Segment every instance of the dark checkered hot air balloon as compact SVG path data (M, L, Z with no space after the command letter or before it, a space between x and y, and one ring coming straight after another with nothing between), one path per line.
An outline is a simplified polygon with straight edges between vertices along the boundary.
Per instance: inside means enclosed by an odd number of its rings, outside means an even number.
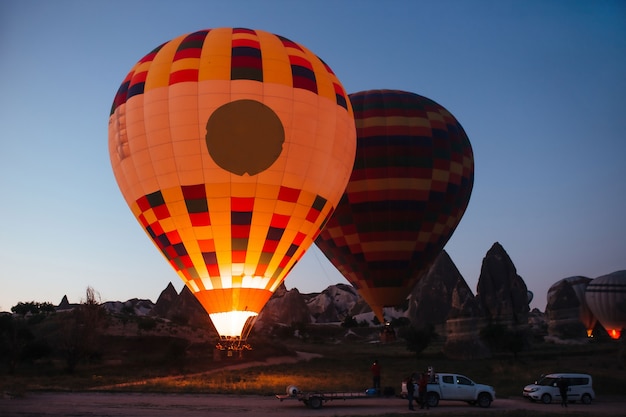
M474 181L474 160L470 142L462 126L444 107L429 99L413 93L393 90L371 90L350 95L356 122L357 134L357 152L354 167L346 190L336 210L315 243L349 282L353 284L382 322L383 307L400 305L447 243L467 208Z

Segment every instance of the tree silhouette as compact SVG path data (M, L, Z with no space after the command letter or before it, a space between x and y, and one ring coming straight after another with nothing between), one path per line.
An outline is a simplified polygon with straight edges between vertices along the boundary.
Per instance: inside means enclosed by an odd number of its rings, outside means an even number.
M9 374L14 374L17 367L23 354L24 349L28 344L34 338L31 332L28 328L26 322L23 318L15 318L7 314L0 315L0 357L3 358Z
M400 337L406 340L407 350L415 352L416 356L419 356L423 350L427 348L433 339L437 337L433 324L429 324L420 328L416 328L412 326L403 327L400 331Z
M81 360L95 356L98 350L100 337L106 324L106 313L101 304L99 295L92 287L87 287L85 300L72 311L65 314L71 314L65 325L63 342L66 360L66 371L72 374Z
M13 313L21 315L23 317L29 314L34 315L51 313L55 311L54 305L48 302L41 303L32 301L30 302L19 302L14 306L10 308Z
M481 338L485 341L491 350L495 352L509 352L513 353L514 358L517 359L517 355L526 347L528 336L525 331L516 327L510 328L503 324L499 323L491 323L481 330L480 334Z

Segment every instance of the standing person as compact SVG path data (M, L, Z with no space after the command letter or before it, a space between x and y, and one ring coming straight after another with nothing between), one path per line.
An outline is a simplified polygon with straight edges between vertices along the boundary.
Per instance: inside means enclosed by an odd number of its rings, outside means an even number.
M420 377L418 381L418 400L420 404L420 408L423 409L424 407L429 410L429 406L427 400L427 394L428 374L424 372L420 374Z
M557 382L557 386L558 386L561 398L561 407L567 407L568 386L568 382L566 378L560 377Z
M374 360L374 361L371 367L371 371L373 379L373 386L376 390L378 395L380 395L380 384L381 368L379 363L378 360Z
M407 392L408 406L409 410L415 410L413 406L414 394L415 390L414 375L414 373L406 378L406 386Z

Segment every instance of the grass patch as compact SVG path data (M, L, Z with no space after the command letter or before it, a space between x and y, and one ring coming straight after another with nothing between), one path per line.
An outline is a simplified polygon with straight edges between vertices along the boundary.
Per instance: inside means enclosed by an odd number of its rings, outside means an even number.
M444 358L436 352L425 353L419 358L406 350L401 342L386 345L349 343L327 345L319 344L309 345L297 343L291 344L290 349L320 353L322 357L299 363L254 367L243 369L214 371L205 373L154 380L142 385L121 389L127 390L188 393L245 394L271 395L284 392L287 385L295 385L304 391L322 390L329 391L349 391L362 392L371 386L369 367L373 359L378 359L383 366L382 387L391 387L399 393L401 380L410 372L434 366L435 370L462 373L478 382L494 385L499 397L519 397L524 385L532 382L543 373L558 371L582 372L593 374L595 391L600 395L623 395L623 387L626 382L626 373L622 366L616 366L617 351L608 347L591 345L584 349L580 349L576 355L562 355L562 351L551 346L543 347L537 360L531 351L517 358L503 357L473 361L455 361Z
M349 341L341 338L344 328L323 328L316 334L312 328L307 341L289 337L281 337L279 341L260 338L253 340L254 350L244 352L243 356L223 357L217 361L210 343L188 344L181 355L179 338L142 336L133 338L116 337L105 340L106 348L98 359L80 365L74 374L64 373L61 359L22 365L14 374L0 373L0 388L8 392L17 388L25 390L69 390L76 391L92 389L110 391L271 395L284 392L288 385L297 385L301 390L348 391L361 392L372 386L369 368L375 358L382 364L382 387L390 387L399 392L401 380L414 371L421 371L432 365L436 371L462 373L476 381L495 386L498 398L519 397L524 385L532 382L542 374L550 372L575 372L590 373L594 378L594 387L598 395L622 395L626 380L623 352L615 341L591 341L582 345L535 344L533 348L514 357L506 354L483 360L466 361L446 359L441 353L441 344L433 344L419 356L407 350L403 340L387 344L373 343L370 337ZM314 353L322 356L311 360L290 364L265 365L233 369L227 368L279 356L295 356L297 351ZM511 412L500 415L515 417L527 416L524 412Z

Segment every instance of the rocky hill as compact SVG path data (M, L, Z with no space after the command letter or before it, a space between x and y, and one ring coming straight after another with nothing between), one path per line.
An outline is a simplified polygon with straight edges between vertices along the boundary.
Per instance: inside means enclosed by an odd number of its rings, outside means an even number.
M515 265L502 246L496 241L484 257L475 295L446 251L442 251L425 276L419 281L402 306L385 309L385 319L390 320L404 316L415 328L434 327L439 335L445 335L449 355L460 356L480 357L485 351L478 338L479 331L489 323L497 323L531 332L537 337L571 338L586 337L585 326L580 322L589 316L579 293L591 279L583 277L574 277L559 281L549 290L546 314L536 310L530 311L529 304L533 296L517 272ZM340 284L330 286L320 293L302 294L297 289L287 290L283 283L270 299L258 318L254 328L258 331L278 326L335 323L354 318L358 323L376 324L374 314L352 285ZM156 302L144 299L133 299L122 302L105 302L104 306L110 313L161 318L178 323L205 328L208 316L190 291L185 286L179 294L171 283L162 292ZM75 305L71 305L65 296L56 310L72 309Z

